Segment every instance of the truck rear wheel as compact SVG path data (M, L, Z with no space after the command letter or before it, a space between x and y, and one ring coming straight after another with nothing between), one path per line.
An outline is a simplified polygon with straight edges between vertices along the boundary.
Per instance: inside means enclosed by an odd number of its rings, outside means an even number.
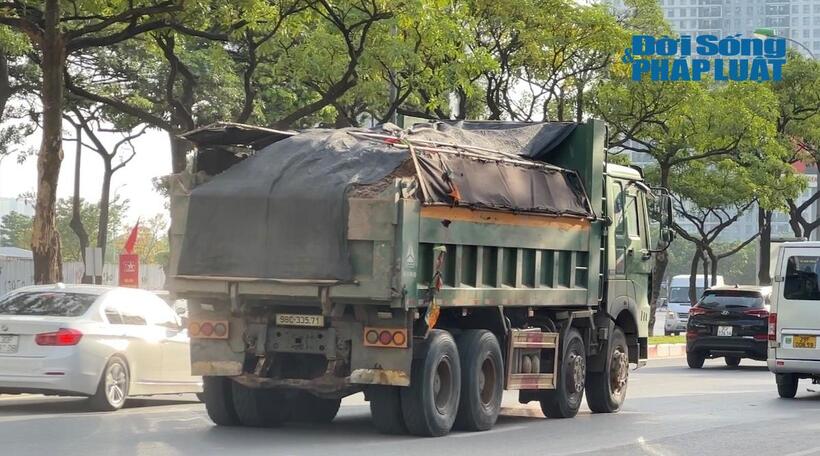
M586 355L582 337L577 329L571 328L567 332L562 343L563 347L556 378L556 389L544 391L541 396L540 403L542 411L547 418L570 418L576 415L583 399L586 373Z
M490 429L495 423L500 412L503 389L503 363L501 351L497 338L494 334L486 330L467 330L456 339L460 357L460 364L462 369L460 402L455 424L455 428L472 431L481 431Z
M271 427L281 425L289 416L288 402L281 392L272 390L250 388L232 381L231 393L233 397L233 405L240 423L245 426L258 427Z
M628 381L629 364L628 359L628 349L624 333L619 327L615 327L611 334L611 337L607 345L606 360L603 372L591 372L587 374L586 387L587 403L592 412L599 413L613 413L619 411L625 399Z
M402 413L400 392L399 387L380 385L375 385L370 387L367 393L369 398L372 420L374 425L379 432L386 434L405 434L407 430Z
M459 355L456 343L449 332L442 330L432 330L429 335L426 356L413 360L411 371L411 386L401 389L401 401L404 420L409 432L421 436L441 436L447 434L453 426L458 410L461 385L461 373Z
M234 426L239 424L239 419L234 408L231 383L233 383L229 378L223 377L205 376L203 379L203 387L202 400L205 404L208 415L215 424L221 426Z
M317 423L331 423L339 411L341 399L327 399L318 397L308 393L300 393L293 399L287 402L294 405L292 413L292 417L294 421Z

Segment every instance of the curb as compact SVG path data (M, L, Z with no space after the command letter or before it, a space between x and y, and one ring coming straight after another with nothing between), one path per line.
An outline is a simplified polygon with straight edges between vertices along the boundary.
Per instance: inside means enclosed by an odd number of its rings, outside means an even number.
M654 344L648 346L648 359L671 358L680 358L686 356L686 344Z

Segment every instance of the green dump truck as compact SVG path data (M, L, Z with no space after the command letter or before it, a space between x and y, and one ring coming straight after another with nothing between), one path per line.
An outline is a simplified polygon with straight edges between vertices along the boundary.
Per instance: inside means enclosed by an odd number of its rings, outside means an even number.
M170 291L189 302L192 374L204 376L204 396L208 414L217 425L273 426L289 421L329 422L335 417L343 397L362 392L370 404L374 424L381 432L441 436L454 428L475 431L491 429L499 414L503 390L518 390L520 402L538 401L547 418L575 417L584 395L592 412L617 413L625 398L630 364L642 364L647 356L651 255L649 200L662 219L660 235L668 239L669 203L663 196L653 195L638 169L605 163L605 125L592 122L531 124L487 122L430 123L403 130L395 128L281 131L235 124L216 124L184 135L198 147L189 171L171 177L172 203Z

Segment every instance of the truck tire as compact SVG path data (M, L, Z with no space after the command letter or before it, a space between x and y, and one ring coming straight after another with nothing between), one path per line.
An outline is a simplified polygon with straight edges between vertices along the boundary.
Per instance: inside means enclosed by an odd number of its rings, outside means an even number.
M459 408L454 426L458 429L472 431L482 431L490 429L496 422L500 413L503 390L504 373L502 353L496 336L488 330L468 330L457 337L456 342L460 356L460 363L462 371L461 380L461 390Z
M780 398L789 399L793 399L796 395L798 388L798 383L799 379L797 375L793 374L776 374L776 380L778 393Z
M447 434L452 428L458 411L461 383L460 361L456 343L449 332L442 330L432 330L428 336L427 354L422 358L413 360L411 371L411 386L401 389L401 403L404 420L408 430L412 434L422 436L441 436Z
M562 353L558 364L559 368L556 378L556 389L544 391L541 395L540 403L542 411L547 418L571 418L576 415L583 400L586 371L586 355L583 340L578 330L571 327L567 332L562 343Z
M203 379L203 400L209 417L217 426L234 426L239 424L239 420L234 408L231 383L233 383L229 378L225 377L205 376Z
M741 361L741 357L739 356L727 356L724 358L725 364L729 367L737 367L739 366Z
M369 398L372 421L376 429L383 434L388 434L397 435L406 434L407 430L402 412L400 392L400 387L381 385L375 385L370 387L367 393Z
M281 392L264 389L249 388L236 382L232 382L231 393L233 397L233 405L240 423L245 426L256 427L272 427L280 425L289 418L289 411L288 402Z
M688 351L686 356L687 358L687 363L690 368L695 369L699 369L703 367L705 360L705 355L703 352L695 351Z
M299 393L292 399L288 401L292 406L292 417L293 421L313 423L331 423L339 411L341 399L327 399L318 397L308 393Z
M586 393L587 403L591 411L595 413L614 413L619 411L625 399L628 383L629 364L628 351L625 335L619 327L615 327L607 345L606 359L603 372L591 372L587 374L586 385Z

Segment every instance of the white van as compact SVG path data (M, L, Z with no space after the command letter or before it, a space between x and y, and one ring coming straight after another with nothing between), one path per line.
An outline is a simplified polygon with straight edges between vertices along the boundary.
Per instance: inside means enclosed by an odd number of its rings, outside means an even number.
M689 298L689 285L690 275L676 275L670 280L668 288L667 309L664 326L664 331L665 335L676 335L680 333L685 333L689 315L689 310L691 306ZM703 285L704 281L704 276L700 274L696 276L696 295L698 300L703 295L704 289ZM716 286L720 286L724 285L724 281L723 276L718 275L716 278Z
M820 275L820 242L789 242L782 245L778 253L774 279L768 335L769 340L768 361L769 370L775 373L779 396L785 398L792 398L796 395L799 379L811 378L815 384L820 383L820 349L817 344L820 337L820 285L817 280Z

